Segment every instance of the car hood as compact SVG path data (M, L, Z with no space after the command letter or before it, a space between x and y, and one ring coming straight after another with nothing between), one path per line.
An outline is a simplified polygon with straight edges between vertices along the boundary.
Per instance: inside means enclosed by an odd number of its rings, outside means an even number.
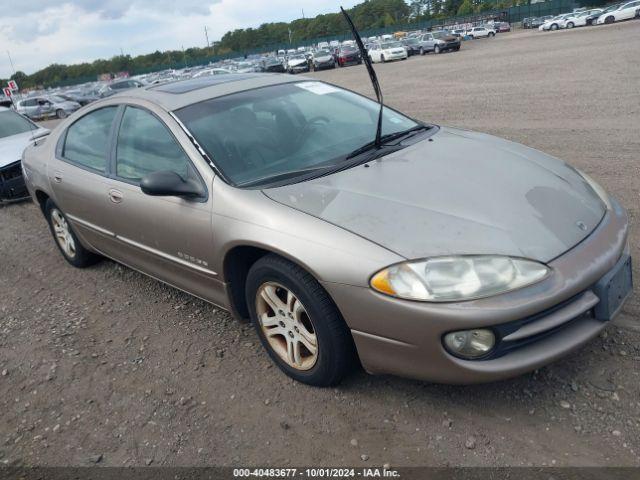
M561 161L530 148L489 135L446 128L442 128L431 137L433 141L422 141L369 163L369 167L360 166L298 184L263 190L271 199L329 222L370 240L406 258L417 258L456 254L496 254L525 257L546 263L573 247L592 232L604 215L606 206L589 185L573 168Z
M326 56L316 57L315 56L314 60L321 63L332 61L333 61L333 56L327 55Z
M305 59L292 59L294 60L289 60L289 62L288 62L290 66L295 66L302 65L307 63L307 60Z
M3 138L0 138L0 168L8 165L16 161L21 159L23 151L29 144L34 136L39 137L46 135L49 131L47 129L34 127L33 131L28 132Z

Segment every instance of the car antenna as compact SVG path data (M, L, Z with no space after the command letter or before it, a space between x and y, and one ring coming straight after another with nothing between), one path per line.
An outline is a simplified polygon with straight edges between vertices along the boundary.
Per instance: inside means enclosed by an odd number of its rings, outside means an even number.
M380 86L375 71L359 34L352 20L343 7L340 7L342 13L348 23L368 72L370 78L380 107L377 124L375 141L374 143L377 148L381 148L382 125L383 111L383 98Z

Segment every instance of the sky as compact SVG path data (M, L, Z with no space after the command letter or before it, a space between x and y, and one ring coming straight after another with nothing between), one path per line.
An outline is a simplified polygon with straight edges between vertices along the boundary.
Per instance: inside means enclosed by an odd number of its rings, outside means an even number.
M0 43L5 51L0 51L0 78L8 78L13 73L7 52L9 51L15 69L30 74L53 63L69 64L90 61L100 58L109 58L122 52L133 56L160 50L187 48L193 46L206 47L204 27L208 29L210 41L218 40L227 31L239 28L256 27L263 23L277 21L290 21L303 16L310 17L323 13L338 12L340 6L351 7L363 0L24 0L20 2L0 0Z

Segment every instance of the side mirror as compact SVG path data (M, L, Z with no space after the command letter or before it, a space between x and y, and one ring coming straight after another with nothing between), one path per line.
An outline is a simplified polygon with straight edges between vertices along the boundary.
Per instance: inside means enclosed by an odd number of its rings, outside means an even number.
M192 180L183 180L179 175L174 172L168 171L159 171L148 174L140 180L140 186L143 193L152 196L173 196L195 198L203 196L205 192L200 184Z

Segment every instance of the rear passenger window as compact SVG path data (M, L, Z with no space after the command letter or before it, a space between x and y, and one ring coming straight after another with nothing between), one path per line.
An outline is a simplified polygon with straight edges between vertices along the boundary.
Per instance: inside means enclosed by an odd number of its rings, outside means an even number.
M92 112L83 117L70 126L67 133L63 151L63 157L75 163L103 173L106 171L107 155L107 150L110 131L117 107L107 107Z
M125 111L119 131L116 156L116 176L126 179L137 181L149 173L160 171L171 171L176 173L186 180L190 177L191 170L188 158L166 126L161 123L156 117L144 110L128 106Z

